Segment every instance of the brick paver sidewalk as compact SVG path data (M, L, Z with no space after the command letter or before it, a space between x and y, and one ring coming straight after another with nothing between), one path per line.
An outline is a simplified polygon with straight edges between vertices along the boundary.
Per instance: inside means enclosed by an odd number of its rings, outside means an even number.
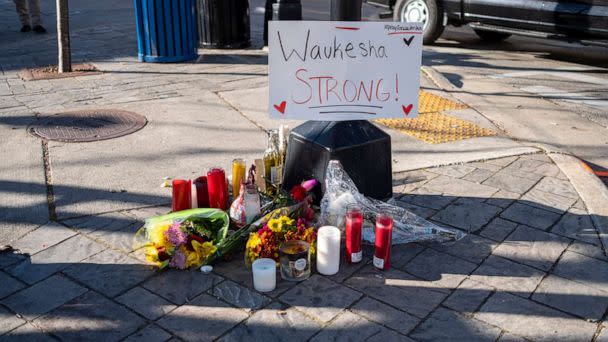
M393 250L393 269L387 272L378 271L369 263L370 249L366 250L367 260L354 266L342 265L339 274L329 277L316 274L302 283L278 282L277 290L266 295L252 291L251 273L245 267L241 256L217 265L211 275L193 271L173 271L157 273L144 264L138 251L132 251L132 237L144 218L169 209L160 207L118 212L51 223L38 229L18 240L12 245L30 256L8 253L0 254L0 339L63 340L133 340L160 341L176 338L189 341L218 339L239 341L246 340L357 340L394 341L462 340L514 341L519 340L586 341L603 339L603 321L608 304L608 263L589 217L577 194L558 168L543 153L395 174L395 194L403 206L441 225L459 228L471 232L463 240L447 245L427 243L395 246Z

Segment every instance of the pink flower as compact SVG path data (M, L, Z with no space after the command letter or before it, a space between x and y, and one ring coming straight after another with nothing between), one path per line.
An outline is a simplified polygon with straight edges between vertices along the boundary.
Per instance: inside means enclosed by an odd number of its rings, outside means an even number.
M169 267L180 269L185 269L186 258L185 254L182 251L178 250L176 250L170 262L169 263Z
M165 236L170 243L176 246L180 246L186 243L187 241L187 237L186 233L182 231L180 225L181 224L176 222L171 225L165 233Z

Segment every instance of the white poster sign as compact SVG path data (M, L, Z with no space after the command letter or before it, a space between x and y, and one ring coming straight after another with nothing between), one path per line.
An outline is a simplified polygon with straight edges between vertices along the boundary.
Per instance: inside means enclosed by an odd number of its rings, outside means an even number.
M418 98L422 49L422 23L362 22L277 21L270 21L269 27L269 116L274 119L300 119L324 121L357 120L368 120L380 118L412 118L418 115Z

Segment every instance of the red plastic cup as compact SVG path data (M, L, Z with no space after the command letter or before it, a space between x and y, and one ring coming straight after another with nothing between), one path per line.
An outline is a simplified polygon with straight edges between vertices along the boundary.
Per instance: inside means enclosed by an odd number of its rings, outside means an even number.
M197 192L197 200L198 208L209 208L209 198L208 191L207 178L206 176L202 176L197 178L194 182Z
M224 210L228 210L228 190L227 181L224 170L218 167L214 167L209 170L207 174L207 183L209 202L209 208L216 208Z
M360 207L356 205L348 205L345 220L345 234L346 256L347 263L359 263L362 259L362 236L363 214Z
M390 270L390 260L392 239L393 221L392 216L382 213L377 215L376 219L375 240L375 251L373 261L374 266L379 269L386 270Z
M172 210L173 212L191 209L192 205L191 190L192 192L192 184L190 180L183 180L177 179L172 181Z

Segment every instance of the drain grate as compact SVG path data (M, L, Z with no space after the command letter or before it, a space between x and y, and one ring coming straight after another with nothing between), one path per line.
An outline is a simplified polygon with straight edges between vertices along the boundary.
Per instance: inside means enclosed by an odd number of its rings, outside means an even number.
M131 112L120 110L103 110L86 110L60 113L50 116L40 118L34 123L27 128L31 134L44 139L65 142L88 142L104 140L120 137L136 132L146 125L147 120L144 116Z

